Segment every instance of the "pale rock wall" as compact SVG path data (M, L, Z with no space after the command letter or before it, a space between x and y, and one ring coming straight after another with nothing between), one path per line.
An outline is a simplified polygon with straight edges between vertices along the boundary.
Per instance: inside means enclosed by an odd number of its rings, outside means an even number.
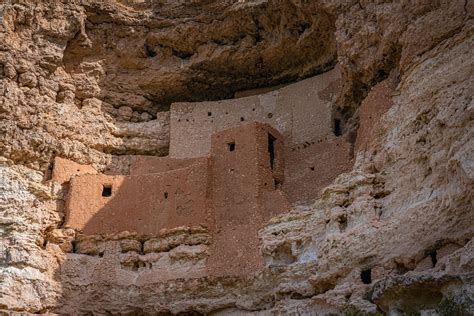
M20 312L57 312L65 314L106 313L128 313L145 314L188 312L270 314L298 313L307 315L337 313L348 304L373 312L377 307L386 312L414 309L439 309L451 302L473 314L472 291L473 252L472 245L473 126L472 57L474 2L470 0L413 2L409 1L314 1L302 3L290 1L216 1L180 4L171 1L155 6L149 1L110 3L87 1L80 4L16 0L1 4L0 63L0 180L0 310ZM169 237L150 248L164 253L149 259L137 251L120 259L121 243L101 243L107 250L102 257L64 252L75 233L60 228L62 221L63 189L53 182L43 182L50 160L57 155L83 163L94 163L98 169L126 168L127 157L112 154L166 154L169 140L168 112L155 113L175 101L194 101L232 96L233 92L309 76L332 67L337 61L340 65L343 92L335 112L350 126L357 126L357 109L372 87L394 72L398 83L390 96L392 105L377 125L377 144L357 152L354 170L339 176L312 205L296 207L291 213L271 220L260 233L266 269L245 278L201 278L170 280L149 272L150 262L158 262L183 273L205 257L205 240ZM371 268L373 284L362 284L360 272ZM111 236L112 241L123 238L131 251L138 240L125 236ZM412 303L422 293L430 293L423 308ZM428 264L436 250L437 263ZM155 54L147 52L145 42ZM190 247L178 246L187 243L195 244ZM103 282L90 282L102 277Z

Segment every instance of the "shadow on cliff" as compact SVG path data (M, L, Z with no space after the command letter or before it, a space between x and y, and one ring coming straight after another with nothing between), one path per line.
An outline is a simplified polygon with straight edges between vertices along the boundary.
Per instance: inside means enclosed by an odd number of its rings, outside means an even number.
M168 110L171 102L217 100L234 97L236 91L287 83L318 74L332 68L336 62L335 17L318 7L302 8L287 1L252 7L245 10L226 10L213 2L183 4L170 11L147 1L143 3L121 5L120 9L98 3L85 4L85 18L83 28L67 43L63 60L66 71L70 74L76 87L73 98L79 109L95 98L101 100L100 110L107 114L107 120L116 127L125 122L137 123L157 119L157 113ZM150 304L149 295L153 290L137 281L136 270L145 271L143 279L155 277L147 271L152 263L136 259L145 253L144 244L147 239L156 235L157 222L176 222L169 213L156 211L170 207L190 216L186 206L191 200L175 189L168 188L166 182L159 178L117 179L85 184L83 188L95 193L84 201L84 209L100 200L104 202L98 213L84 225L84 236L72 242L73 253L69 254L58 272L63 291L61 312L68 314L92 314L96 313L129 314L156 314L157 309L169 314L168 307ZM98 150L112 155L151 154L127 148L126 138L130 135L123 135L121 148L104 148L98 145ZM171 19L179 18L177 23L164 28L153 23L140 21L141 13L149 9L153 17ZM178 279L175 285L157 282L159 301L168 302L167 294L173 291L172 286L194 286ZM197 29L188 28L180 40L174 39L182 26L181 19L187 20L197 18L201 19ZM134 235L109 238L100 234L121 233L125 227L145 231L145 236ZM125 158L115 157L107 168L111 174L119 174ZM186 256L201 260L202 253L193 248L190 253L176 252L173 259L177 262ZM178 236L173 245L154 245L158 249L171 249L187 238ZM183 279L188 278L192 271L179 270ZM209 39L209 26L216 33ZM156 264L167 265L166 257ZM216 290L212 297L223 295ZM192 181L187 185L200 186ZM177 199L182 207L175 207ZM186 225L184 221L173 226ZM196 245L207 241L197 240ZM192 301L188 305L192 313ZM284 15L285 24L280 23Z
M233 98L235 91L276 85L295 81L321 73L333 67L336 62L335 17L316 4L309 2L298 6L289 1L279 1L257 6L243 6L236 3L230 11L226 2L207 1L196 3L181 3L173 8L147 1L139 3L128 2L117 7L95 3L86 4L83 26L67 44L63 60L66 69L77 83L75 97L81 101L95 96L108 104L102 109L116 116L128 113L117 113L118 108L125 106L136 112L135 116L148 115L155 119L157 111L167 111L171 103L185 101L193 102ZM155 20L168 19L169 25L157 25ZM143 21L143 13L151 14L151 19ZM190 26L193 20L200 21Z

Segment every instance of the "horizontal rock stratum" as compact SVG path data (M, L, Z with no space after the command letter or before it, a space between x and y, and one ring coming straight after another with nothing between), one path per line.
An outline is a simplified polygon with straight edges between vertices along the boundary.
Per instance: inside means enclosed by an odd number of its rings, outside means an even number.
M474 256L473 229L474 142L473 1L213 0L180 1L122 0L47 1L7 0L0 2L0 312L8 314L48 313L70 315L287 315L473 315Z

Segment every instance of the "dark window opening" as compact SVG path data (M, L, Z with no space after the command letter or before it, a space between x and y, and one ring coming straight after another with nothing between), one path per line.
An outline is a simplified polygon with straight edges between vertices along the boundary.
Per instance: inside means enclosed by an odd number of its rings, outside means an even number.
M241 117L240 120L241 122L245 121L244 117Z
M313 171L315 170L315 167L310 167L310 170Z
M168 194L166 191L164 194L164 198L167 199L168 199Z
M437 252L436 250L430 253L430 254L432 265L432 267L435 267L437 263L438 259L437 261Z
M268 150L270 158L270 163L271 169L274 169L275 161L275 144L276 138L270 134L268 134Z
M227 144L229 152L230 151L234 151L235 149L235 142L232 142Z
M112 186L110 185L103 185L102 196L105 197L110 197L112 194Z
M71 242L72 250L71 248L72 253L76 253L76 241L74 240L72 241Z
M362 271L360 277L361 275L361 281L365 284L371 284L372 282L371 269L367 269L369 270L364 270Z
M206 113L209 115L207 116L212 116L212 113L210 112Z
M334 122L334 132L335 136L340 136L342 135L341 122L339 119L335 119Z

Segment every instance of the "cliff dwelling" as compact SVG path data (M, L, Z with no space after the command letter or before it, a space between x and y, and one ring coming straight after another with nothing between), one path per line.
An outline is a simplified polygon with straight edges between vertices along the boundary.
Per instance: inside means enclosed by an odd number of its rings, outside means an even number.
M162 157L132 155L128 172L124 174L101 174L89 166L79 165L59 157L55 159L51 179L67 185L65 228L71 228L86 236L118 234L124 232L132 233L146 240L174 229L202 229L210 235L208 256L205 260L206 275L244 275L263 267L263 259L259 254L258 230L274 216L289 211L292 205L307 202L318 197L322 188L328 184L338 175L352 167L351 144L344 138L336 136L331 118L331 105L338 92L340 76L338 67L327 73L276 89L267 93L214 102L180 103L172 104L170 114L170 155Z
M473 86L474 0L439 1L271 0L86 0L82 1L0 0L0 315L117 315L265 316L274 315L335 316L435 316L474 315L474 119Z

